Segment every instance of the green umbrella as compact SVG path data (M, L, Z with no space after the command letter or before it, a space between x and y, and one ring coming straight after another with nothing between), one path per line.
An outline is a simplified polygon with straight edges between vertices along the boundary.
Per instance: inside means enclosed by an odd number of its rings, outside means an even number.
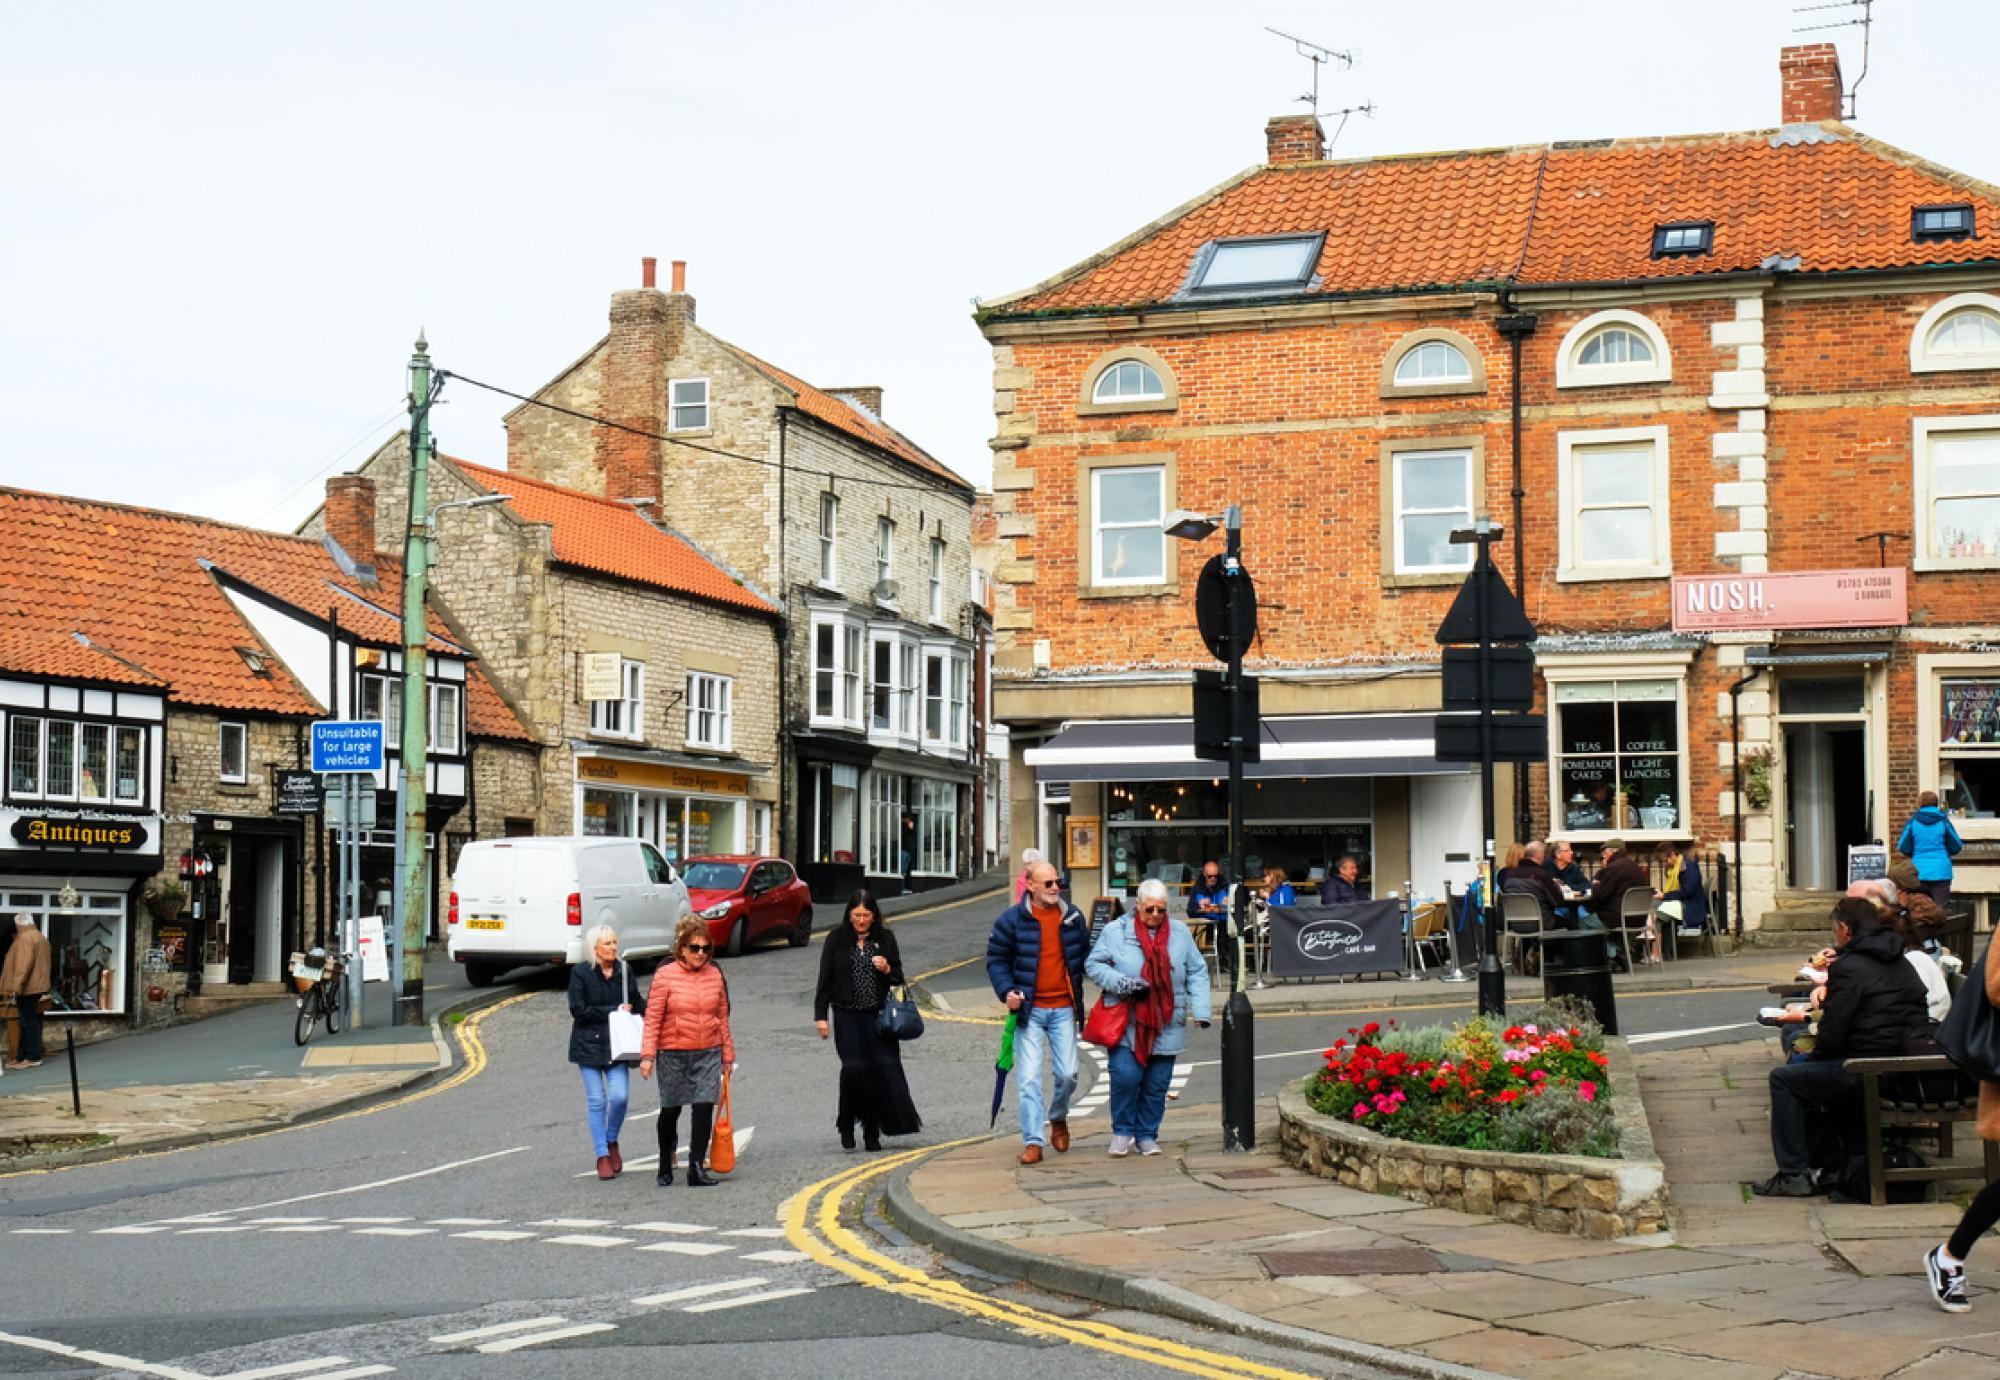
M1014 1040L1017 1023L1017 1013L1009 1011L1004 1022L999 1052L995 1065L996 1075L989 1121L989 1129L997 1122L997 1116L1003 1101L1006 1082L1014 1061Z

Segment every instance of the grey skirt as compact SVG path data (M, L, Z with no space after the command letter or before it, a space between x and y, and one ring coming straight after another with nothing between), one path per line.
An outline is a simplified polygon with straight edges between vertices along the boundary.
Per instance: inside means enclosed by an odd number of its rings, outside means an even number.
M719 1101L721 1092L722 1052L718 1046L699 1050L659 1050L656 1054L656 1071L662 1106L673 1107Z

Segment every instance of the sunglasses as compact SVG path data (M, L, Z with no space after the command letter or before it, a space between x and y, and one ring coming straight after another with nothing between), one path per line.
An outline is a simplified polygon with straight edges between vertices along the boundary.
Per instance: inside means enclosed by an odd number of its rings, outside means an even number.
M1060 887L1061 883L1059 878L1053 878L1042 881L1035 881L1030 884L1037 887Z
M1168 907L1157 905L1152 906L1145 906L1139 907L1140 913L1147 914L1164 914L1168 912Z
M707 953L712 951L712 945L708 944L690 944L685 946L686 952L699 953Z

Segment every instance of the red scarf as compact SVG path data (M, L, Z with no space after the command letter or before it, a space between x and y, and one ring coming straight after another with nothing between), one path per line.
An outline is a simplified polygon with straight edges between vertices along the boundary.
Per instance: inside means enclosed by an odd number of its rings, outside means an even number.
M1134 928L1143 956L1141 975L1148 988L1143 994L1127 998L1132 1007L1133 1055L1142 1067L1149 1062L1156 1040L1171 1020L1174 1011L1173 974L1169 956L1170 921L1163 921L1156 927L1148 927L1142 920L1134 919Z

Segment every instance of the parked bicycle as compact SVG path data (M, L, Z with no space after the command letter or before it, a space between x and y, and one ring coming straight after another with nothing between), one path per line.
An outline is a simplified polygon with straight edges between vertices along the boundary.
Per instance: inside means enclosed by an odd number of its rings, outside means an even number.
M344 975L350 955L329 953L323 949L316 948L307 952L292 954L291 970L295 987L300 991L295 1029L295 1044L302 1047L310 1041L315 1026L323 1020L329 1034L338 1034L345 1020L345 986Z

